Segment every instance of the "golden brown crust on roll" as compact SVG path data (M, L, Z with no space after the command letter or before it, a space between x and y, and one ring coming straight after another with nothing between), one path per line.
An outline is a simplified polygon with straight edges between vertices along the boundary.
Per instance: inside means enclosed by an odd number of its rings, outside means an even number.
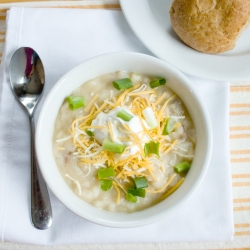
M174 0L170 9L170 16L173 28L180 38L189 46L199 51L206 53L219 53L233 49L235 46L236 41L242 32L248 25L250 17L250 0Z

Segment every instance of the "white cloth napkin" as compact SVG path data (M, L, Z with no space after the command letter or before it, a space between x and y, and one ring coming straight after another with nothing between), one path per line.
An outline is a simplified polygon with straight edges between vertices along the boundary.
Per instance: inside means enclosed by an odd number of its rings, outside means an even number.
M25 113L12 94L9 83L8 68L11 56L19 46L32 46L39 54L44 64L46 75L45 92L36 111L36 120L46 94L60 77L73 67L87 59L100 54L116 51L134 51L149 54L150 53L135 36L127 24L121 11L109 10L42 9L19 8L13 8L8 12L6 43L1 69L1 90L0 133L0 236L3 241L19 242L34 244L79 244L108 243L147 243L207 241L220 241L233 240L233 226L231 180L229 157L229 84L224 82L218 82L200 79L188 76L201 95L209 111L212 122L214 137L212 160L205 178L194 195L175 215L157 223L143 227L131 229L124 229L108 228L91 223L82 219L70 211L50 192L53 211L53 223L50 229L43 231L35 229L30 223L30 167L29 144L29 129L28 118Z

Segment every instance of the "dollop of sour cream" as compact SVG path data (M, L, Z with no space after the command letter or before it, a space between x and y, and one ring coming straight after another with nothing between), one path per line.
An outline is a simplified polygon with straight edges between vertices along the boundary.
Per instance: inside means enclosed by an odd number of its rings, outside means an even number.
M147 134L144 133L143 124L146 129L150 129L145 120L141 120L140 117L132 113L128 108L124 107L117 106L116 108L107 113L101 112L97 115L95 119L92 121L91 126L103 126L106 128L98 129L94 129L94 138L102 144L105 139L112 140L108 126L108 122L110 122L111 127L113 135L113 142L119 143L124 145L129 146L134 143L130 141L123 141L119 139L129 137L129 133L122 124L127 124L132 133L136 135L141 142L142 146L150 140ZM129 121L125 121L118 117L117 118L117 113L122 110L123 110L132 115L134 117ZM129 148L129 152L125 156L131 155L137 153L139 150L139 146L135 145Z

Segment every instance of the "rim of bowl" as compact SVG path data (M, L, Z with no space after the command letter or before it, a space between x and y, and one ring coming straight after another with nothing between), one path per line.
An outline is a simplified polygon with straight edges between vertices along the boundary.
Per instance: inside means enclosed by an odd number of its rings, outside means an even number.
M175 68L167 63L155 57L144 54L133 52L113 52L106 54L100 55L87 60L72 69L60 78L50 91L46 98L39 115L35 138L37 158L41 172L48 186L58 199L67 207L76 214L87 220L100 225L112 227L135 227L147 225L158 221L171 215L179 209L194 193L202 181L208 168L212 151L212 128L210 118L206 107L195 89L191 87L189 79L185 75ZM52 152L52 138L54 130L54 122L63 101L76 87L81 85L85 82L96 77L104 74L107 66L102 63L109 61L118 66L122 59L126 69L116 68L105 73L113 72L120 70L124 70L132 72L138 72L138 70L128 70L131 61L135 62L144 62L148 64L147 69L151 65L172 74L179 82L182 88L192 96L193 102L197 104L202 119L204 134L206 152L201 162L202 166L198 176L187 192L186 190L182 198L178 198L181 188L185 186L189 174L180 188L174 192L171 196L159 203L141 211L129 213L111 212L105 210L101 210L80 199L70 188L63 179L55 162ZM83 68L86 70L93 71L93 77L89 76L84 82L74 84L74 88L65 84L69 78L73 77L76 72ZM59 89L70 89L66 96L62 95L58 99L56 106L52 105ZM54 116L48 127L47 117L52 114ZM184 102L194 123L188 103ZM44 136L44 131L48 130L50 135ZM53 174L59 177L56 184ZM134 68L142 68L138 63ZM69 198L74 203L70 203L67 199ZM175 91L179 97L178 91ZM103 66L103 69L98 68ZM194 157L194 162L197 157Z

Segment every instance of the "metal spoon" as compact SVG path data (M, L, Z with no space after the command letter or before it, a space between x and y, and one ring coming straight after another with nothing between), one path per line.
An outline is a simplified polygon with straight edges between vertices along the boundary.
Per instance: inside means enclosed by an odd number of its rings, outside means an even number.
M52 213L50 201L46 185L40 172L37 162L35 151L34 137L35 133L33 115L36 105L39 100L44 88L45 77L43 65L41 60L37 53L32 48L26 47L20 47L14 54L11 60L9 69L11 86L15 96L25 108L29 116L30 125L31 151L31 216L33 225L38 229L46 229L50 227L52 223Z

